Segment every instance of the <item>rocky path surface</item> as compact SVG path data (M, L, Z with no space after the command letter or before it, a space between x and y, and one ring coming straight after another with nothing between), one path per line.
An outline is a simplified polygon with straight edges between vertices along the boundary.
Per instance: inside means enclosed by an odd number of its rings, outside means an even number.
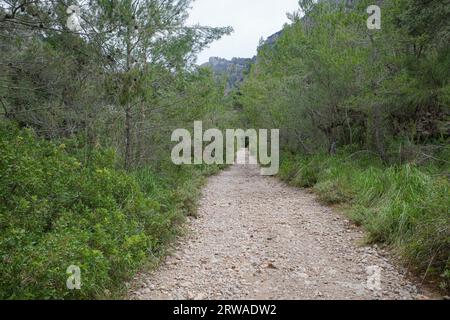
M258 167L249 165L235 165L211 178L204 189L198 212L199 217L190 221L188 235L179 240L172 255L171 254L155 273L138 275L130 293L130 299L309 299L425 299L426 295L419 286L407 279L405 271L394 265L382 249L362 246L363 232L333 210L320 204L313 195L304 190L289 187L275 178L260 176Z

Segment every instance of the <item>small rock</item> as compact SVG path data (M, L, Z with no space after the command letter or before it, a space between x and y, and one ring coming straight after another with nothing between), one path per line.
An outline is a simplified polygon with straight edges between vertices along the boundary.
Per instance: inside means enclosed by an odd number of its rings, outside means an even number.
M188 281L187 281L180 283L181 288L182 287L185 287L186 288L191 286L192 284Z
M189 300L193 300L195 298L195 294L194 293L189 291L187 294L187 299Z
M267 268L272 269L279 269L272 263L268 263L267 266Z
M200 293L196 295L194 299L195 300L205 300L206 298L206 296L202 293Z
M172 255L174 259L175 258L177 260L181 260L181 257L177 254L176 253Z
M142 291L143 294L148 294L152 291L148 288L144 288Z

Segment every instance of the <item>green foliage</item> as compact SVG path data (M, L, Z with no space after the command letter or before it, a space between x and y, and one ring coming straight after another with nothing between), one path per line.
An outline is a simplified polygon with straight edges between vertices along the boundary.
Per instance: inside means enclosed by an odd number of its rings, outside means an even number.
M218 168L180 168L166 162L170 157L170 133L176 128L191 126L194 120L206 119L204 127L217 126L229 119L227 106L222 105L224 87L217 85L210 71L195 67L196 54L209 44L232 30L228 27L186 26L186 19L191 0L88 1L80 5L82 30L77 34L67 28L67 3L43 0L25 2L0 2L0 34L3 42L0 48L0 148L0 298L97 298L119 293L125 282L145 261L163 254L165 245L173 237L186 214L195 215L196 205L204 175L210 174ZM82 290L72 291L66 289L66 269L71 265L81 266Z
M0 51L0 116L16 121L23 127L32 127L38 135L51 139L59 139L73 136L82 137L86 154L100 145L115 149L124 167L129 170L157 162L166 156L171 132L175 128L184 127L193 120L201 119L205 113L215 108L222 97L216 94L222 92L210 73L195 66L196 54L212 42L231 32L230 27L188 26L186 20L191 0L92 1L79 3L82 31L76 34L66 28L68 3L44 0L25 3L15 1L0 3L0 33L2 40Z
M426 4L415 0L390 0L382 2L382 31L369 31L366 25L367 16L366 9L373 2L362 0L346 7L343 2L319 1L301 1L300 5L307 14L301 19L295 14L291 15L293 23L285 26L276 42L259 46L257 60L240 90L240 103L243 107L244 122L254 127L280 127L283 147L295 152L306 154L334 152L336 148L352 145L378 153L384 162L396 161L388 154L392 141L403 140L419 145L442 143L448 142L448 129L450 52L448 46L449 30L444 16L448 15L448 6L437 0L430 1Z
M141 170L131 175L115 168L114 153L102 150L94 150L88 166L83 163L83 152L76 148L77 142L70 140L58 145L35 137L31 130L20 130L12 124L1 122L0 127L0 226L0 298L40 298L47 299L98 298L118 290L129 277L150 258L161 254L165 244L173 237L177 225L183 220L184 212L193 214L203 175L213 173L195 167L179 172L171 168L167 168L168 175L156 174L150 169ZM78 265L81 269L82 290L69 291L66 287L66 269L71 265Z
M362 225L369 231L368 242L384 242L394 246L411 266L424 274L441 278L441 286L448 291L450 283L449 271L450 247L450 184L445 174L435 175L440 170L434 165L420 167L408 164L389 167L383 166L378 159L366 154L353 155L342 153L334 157L319 155L307 157L283 155L280 176L293 185L312 187L322 201L331 204L346 204L346 211L355 222Z

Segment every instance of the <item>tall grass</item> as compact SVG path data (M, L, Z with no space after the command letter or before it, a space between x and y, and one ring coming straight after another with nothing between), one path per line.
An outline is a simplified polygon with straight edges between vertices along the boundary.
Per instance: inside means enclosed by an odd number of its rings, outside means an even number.
M321 200L329 204L346 204L346 213L357 223L364 226L368 232L368 242L383 242L392 246L404 259L407 264L424 276L439 277L441 287L445 290L450 290L450 205L449 180L445 174L436 174L444 169L433 166L421 167L411 164L406 164L387 167L382 165L378 159L368 156L352 157L347 154L342 154L332 157L325 155L319 155L304 157L285 154L282 158L280 177L292 185L300 187L312 187Z

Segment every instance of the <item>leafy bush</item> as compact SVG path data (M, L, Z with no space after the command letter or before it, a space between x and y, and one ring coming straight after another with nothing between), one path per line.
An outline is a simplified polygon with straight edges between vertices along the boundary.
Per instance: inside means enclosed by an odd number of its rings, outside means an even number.
M167 176L154 174L149 168L130 174L114 168L115 154L107 150L91 150L88 164L84 163L84 152L78 149L76 141L71 140L59 145L35 137L32 131L19 129L10 123L0 122L0 249L0 299L16 298L25 299L37 298L50 299L60 298L73 299L102 297L123 287L124 282L151 256L159 255L165 243L173 237L177 225L183 218L183 208L189 198L189 211L193 211L203 171L195 167L181 174L172 167ZM80 266L82 289L73 291L66 289L67 269L71 265ZM188 183L194 175L195 184Z

